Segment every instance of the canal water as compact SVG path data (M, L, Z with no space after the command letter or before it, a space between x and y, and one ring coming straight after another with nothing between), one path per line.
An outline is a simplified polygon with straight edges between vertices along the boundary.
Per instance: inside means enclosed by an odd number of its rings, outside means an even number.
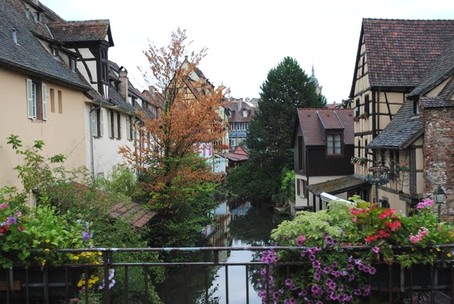
M272 205L246 202L231 204L224 202L214 211L219 221L214 225L206 228L204 232L207 236L207 246L225 247L269 246L271 229L276 228L278 224L289 217L275 213ZM226 272L224 267L211 268L208 278L202 269L199 271L192 269L179 269L166 283L166 293L160 296L166 304L184 303L191 304L226 304ZM251 278L258 269L251 269L247 281L244 266L228 266L228 304L246 303L246 286L249 285L249 304L260 304L261 302ZM230 263L241 263L259 259L258 252L234 250L230 251L221 251L219 255L219 261ZM211 286L209 290L209 302L206 301L205 286Z

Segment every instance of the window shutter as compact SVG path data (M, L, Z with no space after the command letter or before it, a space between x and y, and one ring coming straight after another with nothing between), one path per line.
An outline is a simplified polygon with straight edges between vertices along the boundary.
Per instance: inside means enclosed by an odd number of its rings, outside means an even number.
M27 105L27 112L28 118L34 119L35 117L36 119L36 104L34 103L33 88L33 83L31 79L27 79L26 85Z
M112 126L112 118L113 114L111 110L108 110L107 113L107 117L108 121L107 119L108 127L108 137L112 138L113 137Z
M103 108L100 108L99 111L99 131L98 133L100 137L102 137L104 133L103 132L104 129L103 124L104 123L103 120Z
M91 128L92 136L97 136L98 132L97 127L97 122L96 124L97 118L96 120L97 115L97 111L90 111Z
M129 115L126 120L126 131L127 139L129 140L133 139L131 137L131 118Z
M43 120L47 120L47 106L48 98L47 87L45 83L42 83L42 118Z

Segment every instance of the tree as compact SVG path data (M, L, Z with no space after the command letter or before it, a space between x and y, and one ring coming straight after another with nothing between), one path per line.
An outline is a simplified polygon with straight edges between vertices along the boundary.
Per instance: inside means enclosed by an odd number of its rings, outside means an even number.
M153 240L161 245L189 245L191 237L199 233L209 219L209 213L217 203L209 197L213 192L212 182L216 182L216 177L207 165L205 160L198 156L200 146L207 143L213 144L221 140L226 128L217 111L222 107L226 89L222 86L215 88L203 75L197 67L205 54L205 50L187 55L186 32L179 29L171 35L171 43L166 47L157 47L151 44L145 54L149 62L148 81L153 91L161 94L163 102L162 111L156 119L145 112L139 113L141 124L138 132L144 135L134 148L123 147L121 152L139 172L142 191L150 207L157 211L155 226L160 228L154 231ZM140 163L136 156L140 154Z
M293 154L291 144L295 121L296 109L304 107L325 107L326 99L317 93L315 85L301 68L296 60L286 56L277 66L269 71L266 81L262 84L258 109L251 122L246 143L250 153L248 163L237 169L229 178L229 184L234 185L243 194L247 193L257 199L268 200L279 191L282 172L284 168L291 168L293 163ZM237 184L231 177L247 181L243 184Z

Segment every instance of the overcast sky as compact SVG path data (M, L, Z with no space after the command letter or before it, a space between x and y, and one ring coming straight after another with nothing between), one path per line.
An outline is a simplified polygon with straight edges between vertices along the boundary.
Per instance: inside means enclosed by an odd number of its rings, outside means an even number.
M297 60L302 68L309 76L313 65L315 69L315 74L329 103L347 98L351 87L355 59L358 43L362 18L417 19L454 19L454 0L382 0L378 1L354 0L315 0L311 1L295 0L231 0L227 1L207 0L40 0L48 7L67 20L109 19L115 46L109 49L109 59L127 68L131 80L136 87L143 89L144 83L136 66L146 67L147 63L142 52L147 48L149 40L157 46L168 46L171 34L179 27L186 30L189 41L193 41L189 49L198 52L204 47L208 48L207 55L202 61L199 67L205 75L215 86L224 85L230 88L232 97L259 97L260 87L267 77L269 70L277 66L285 56L289 56Z

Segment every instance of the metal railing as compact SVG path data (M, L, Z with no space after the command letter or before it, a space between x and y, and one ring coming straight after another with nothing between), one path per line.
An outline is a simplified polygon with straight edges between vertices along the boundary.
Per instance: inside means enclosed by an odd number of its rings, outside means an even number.
M202 304L217 303L240 303L232 299L233 294L243 294L242 303L251 304L251 297L257 303L257 293L254 289L254 277L258 273L257 269L265 267L267 274L270 270L269 265L260 261L260 258L236 262L229 262L227 256L235 251L250 252L252 256L259 257L260 252L271 250L276 251L290 251L301 250L301 247L260 246L256 247L193 247L171 248L112 248L72 249L58 250L59 253L76 255L82 252L90 252L99 254L98 262L91 263L67 263L54 267L50 266L38 267L14 267L0 271L0 303L12 304L63 303L157 303L158 296L166 303L198 303ZM408 292L412 298L423 295L426 299L424 303L438 303L440 298L444 297L444 303L454 303L454 266L443 267L436 263L425 268L425 275L430 280L422 282L416 274L422 274L419 267L404 269L397 264L379 264L381 274L372 285L372 291L387 295L387 303L393 303L397 293ZM183 280L171 287L165 284L155 284L162 270L169 272L177 270L183 273ZM231 272L233 267L242 269L245 284L241 290L231 288ZM214 295L213 280L217 272L223 270L223 280L217 283L222 285L221 292ZM273 303L270 287L265 285L266 296L262 303ZM282 263L284 267L298 267L306 262ZM368 247L350 247L350 250L363 250ZM192 284L191 279L198 278L198 284ZM177 301L168 294L180 296ZM454 248L454 244L441 246ZM162 289L157 292L156 285ZM195 292L189 296L188 291Z

